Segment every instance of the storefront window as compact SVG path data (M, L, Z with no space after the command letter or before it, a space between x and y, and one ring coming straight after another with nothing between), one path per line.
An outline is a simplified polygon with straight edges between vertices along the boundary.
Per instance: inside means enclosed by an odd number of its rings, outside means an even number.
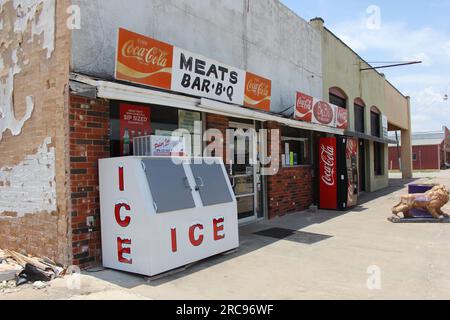
M194 125L195 121L201 121L201 114L198 112L192 112L169 107L115 101L111 104L110 121L110 132L111 156L116 157L136 154L137 149L134 145L134 138L143 137L149 137L148 142L149 146L146 150L145 155L151 155L150 138L154 140L158 137L170 137L175 130L180 129L184 129L188 131L192 134L192 140L195 140L194 129ZM195 144L191 140L191 149Z
M365 106L364 102L360 99L355 99L354 107L355 119L355 130L356 132L365 133Z
M311 143L312 133L309 131L287 127L285 125L282 129L282 135L281 160L284 167L289 167L303 165L311 165Z
M376 107L372 107L371 112L371 135L377 137L381 137L381 115L377 108Z
M384 145L380 143L376 142L374 142L374 163L375 175L378 176L382 176L384 173Z

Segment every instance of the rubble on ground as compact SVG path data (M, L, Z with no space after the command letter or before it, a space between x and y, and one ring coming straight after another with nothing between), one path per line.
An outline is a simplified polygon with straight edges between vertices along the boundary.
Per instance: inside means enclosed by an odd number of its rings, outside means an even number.
M47 282L65 275L66 269L50 259L45 257L41 258L34 257L10 250L0 250L0 292L15 288L23 284L32 283L35 289L42 289L48 286Z

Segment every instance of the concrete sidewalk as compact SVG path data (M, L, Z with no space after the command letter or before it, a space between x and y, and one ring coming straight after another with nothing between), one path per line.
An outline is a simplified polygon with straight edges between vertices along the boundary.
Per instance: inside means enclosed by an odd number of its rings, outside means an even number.
M324 211L316 213L298 213L274 220L257 223L241 228L241 248L234 254L212 258L195 265L183 272L149 283L144 277L108 270L96 273L86 273L81 276L80 290L68 290L68 279L60 279L53 282L49 288L38 291L28 288L12 293L0 296L0 299L450 299L450 224L391 224L386 220L399 195L406 192L405 183L411 182L393 178L390 188L362 197L360 206L347 213ZM302 231L293 234L282 240L254 233L274 228L282 228ZM446 183L450 187L450 171L434 173L418 181ZM380 290L370 290L367 285L370 276L367 271L381 271ZM284 230L274 230L280 235ZM449 213L450 206L443 209Z

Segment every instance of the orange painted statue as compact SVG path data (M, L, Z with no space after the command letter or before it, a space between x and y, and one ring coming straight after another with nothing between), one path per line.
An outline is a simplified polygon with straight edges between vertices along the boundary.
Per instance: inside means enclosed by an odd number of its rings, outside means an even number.
M412 218L411 209L417 209L423 211L428 212L436 219L442 220L449 217L449 216L442 211L442 207L444 207L449 201L449 192L444 185L436 185L430 190L423 194L410 194L402 196L400 203L395 206L392 211L395 216L399 218L399 213L403 213L404 218Z

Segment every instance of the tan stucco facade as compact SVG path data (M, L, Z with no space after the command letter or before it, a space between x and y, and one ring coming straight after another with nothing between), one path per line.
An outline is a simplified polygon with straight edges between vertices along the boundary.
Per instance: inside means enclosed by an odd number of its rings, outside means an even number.
M405 141L404 147L402 147L402 156L403 172L405 179L412 175L411 147L411 133L410 129L411 125L409 98L404 96L391 84L387 81L384 75L374 70L360 70L371 67L356 53L324 26L324 20L317 18L310 22L322 35L323 75L323 99L328 101L330 88L338 88L344 92L347 97L347 108L349 112L349 131L355 131L355 124L354 101L359 97L365 104L365 135L371 135L371 108L376 107L388 120L390 130L401 130ZM366 141L366 184L365 189L370 192L378 190L388 186L388 144L384 144L384 152L383 175L376 176L374 165L374 141Z

